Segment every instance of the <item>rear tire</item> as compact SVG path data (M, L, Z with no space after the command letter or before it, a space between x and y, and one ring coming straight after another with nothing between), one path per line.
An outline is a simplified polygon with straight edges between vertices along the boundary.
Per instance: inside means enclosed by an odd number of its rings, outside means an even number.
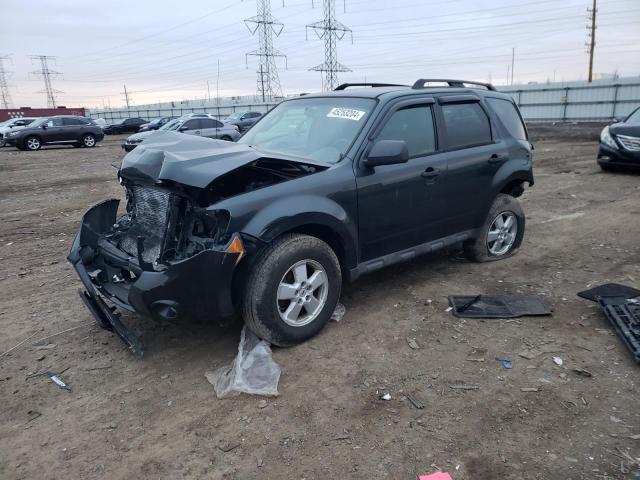
M95 147L96 141L96 139L94 135L90 134L87 134L82 137L82 146L89 148Z
M469 241L464 245L466 255L472 260L478 262L486 262L505 259L515 254L521 243L524 236L525 226L525 216L517 199L509 195L499 194L495 199L477 238Z
M41 141L38 137L34 136L28 136L24 141L24 146L27 150L31 151L35 151L40 149L42 145Z
M339 261L330 246L316 237L298 234L286 234L276 240L259 254L249 272L243 293L241 312L246 325L257 335L267 341L278 346L289 346L300 343L316 335L326 324L334 311L340 295L342 279Z

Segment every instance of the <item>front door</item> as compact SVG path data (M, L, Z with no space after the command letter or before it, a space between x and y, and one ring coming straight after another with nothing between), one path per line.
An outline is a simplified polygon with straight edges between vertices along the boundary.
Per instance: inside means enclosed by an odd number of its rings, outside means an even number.
M63 141L65 140L65 128L62 117L54 117L49 120L46 124L47 128L43 131L42 136L43 141L47 143L51 142L52 143Z
M443 186L447 172L446 160L438 151L432 98L400 103L387 112L381 126L377 128L367 150L378 140L402 140L406 142L410 158L407 163L369 168L359 163L356 169L356 177L358 196L359 229L361 261L367 261L442 237L442 221L446 208L443 195Z

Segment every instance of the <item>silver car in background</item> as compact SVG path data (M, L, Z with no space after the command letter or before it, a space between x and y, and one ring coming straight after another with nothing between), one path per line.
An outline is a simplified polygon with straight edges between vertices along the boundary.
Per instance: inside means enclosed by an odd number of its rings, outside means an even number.
M8 133L16 131L24 128L39 117L19 117L17 118L10 119L0 123L0 147L5 146L5 138Z
M171 121L156 131L150 131L142 132L129 136L122 146L123 149L128 152L132 150L146 138L158 132L169 130L177 131L186 134L228 141L236 141L241 135L237 126L224 123L209 115L203 116L203 114L188 114L178 119Z

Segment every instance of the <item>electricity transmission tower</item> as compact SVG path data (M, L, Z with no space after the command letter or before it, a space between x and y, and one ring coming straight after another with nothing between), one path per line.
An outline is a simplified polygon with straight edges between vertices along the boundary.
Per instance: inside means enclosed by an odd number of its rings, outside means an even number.
M6 72L4 68L3 61L10 58L7 56L0 56L0 104L2 108L7 109L12 107L12 101L9 90L9 86L7 80L8 72Z
M124 90L125 91L121 92L124 96L124 98L128 111L130 108L130 104L131 100L129 92L127 91L126 84L124 86Z
M590 24L587 25L588 32L587 36L588 40L589 40L587 44L589 56L589 61L588 82L592 82L593 74L593 68L594 54L596 42L595 38L596 26L596 19L597 9L596 0L593 0L592 8L586 10L590 13L589 18Z
M45 85L45 89L36 93L46 93L47 99L47 106L51 108L56 108L56 103L55 94L63 92L56 90L52 87L51 78L61 75L60 73L49 69L48 64L49 59L54 61L55 57L43 55L32 55L30 59L40 61L41 69L30 73L36 75L42 75Z
M307 30L310 29L314 30L319 39L323 39L325 48L325 62L310 69L312 71L319 71L323 76L323 91L333 90L338 84L338 72L348 72L352 70L338 62L336 45L338 40L342 40L347 33L352 34L352 30L337 20L335 14L335 0L323 0L323 9L324 19L306 26Z
M270 100L274 97L282 96L282 91L275 59L278 57L284 57L286 66L286 55L273 47L273 35L279 36L285 26L271 15L271 0L256 0L257 6L257 15L244 20L245 24L253 36L258 32L259 44L259 49L246 53L247 68L248 66L248 56L257 56L259 64L257 72L257 94L263 101Z

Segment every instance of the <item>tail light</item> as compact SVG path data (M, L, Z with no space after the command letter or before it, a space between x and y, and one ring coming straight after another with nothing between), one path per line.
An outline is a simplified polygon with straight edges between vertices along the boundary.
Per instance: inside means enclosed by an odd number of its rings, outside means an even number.
M240 130L238 126L236 125L233 126L236 131L239 132L240 132Z

